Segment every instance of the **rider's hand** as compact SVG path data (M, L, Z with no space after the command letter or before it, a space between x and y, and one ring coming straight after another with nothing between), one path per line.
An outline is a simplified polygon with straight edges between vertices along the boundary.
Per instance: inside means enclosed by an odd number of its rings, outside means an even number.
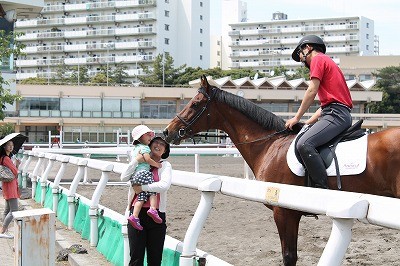
M292 127L299 122L299 121L300 120L295 117L292 118L288 120L287 121L285 125L285 127L291 130L292 130Z

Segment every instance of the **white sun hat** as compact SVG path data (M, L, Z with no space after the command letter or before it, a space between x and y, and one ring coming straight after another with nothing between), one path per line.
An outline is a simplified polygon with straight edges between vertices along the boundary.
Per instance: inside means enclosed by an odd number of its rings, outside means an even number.
M139 125L132 129L132 133L131 133L133 140L137 140L144 134L150 132L155 133L151 129L144 125Z

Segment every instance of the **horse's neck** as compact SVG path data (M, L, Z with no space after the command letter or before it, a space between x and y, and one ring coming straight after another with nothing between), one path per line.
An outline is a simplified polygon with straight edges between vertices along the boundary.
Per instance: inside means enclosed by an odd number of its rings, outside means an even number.
M257 123L236 110L223 107L218 109L220 114L217 119L213 121L215 128L219 129L227 133L251 169L254 171L253 166L255 162L257 162L273 142L268 140L269 136L277 132L273 129L265 129Z

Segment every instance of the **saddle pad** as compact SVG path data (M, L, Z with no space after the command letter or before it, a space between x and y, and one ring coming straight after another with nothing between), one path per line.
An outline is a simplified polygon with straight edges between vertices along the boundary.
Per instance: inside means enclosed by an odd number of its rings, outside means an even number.
M361 173L365 170L366 166L367 148L367 139L368 135L363 136L363 137L353 140L339 143L336 148L336 155L338 159L338 163L340 172L340 175L356 175ZM303 165L297 160L295 153L295 138L289 148L287 155L287 162L290 169L295 175L300 176L305 176L305 169ZM335 163L333 159L331 165L327 169L327 176L336 176Z

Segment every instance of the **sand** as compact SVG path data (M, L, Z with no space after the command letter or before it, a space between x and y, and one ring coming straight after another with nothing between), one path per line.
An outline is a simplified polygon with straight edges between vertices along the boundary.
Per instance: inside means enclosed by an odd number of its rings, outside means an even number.
M197 247L235 265L283 265L278 234L271 211L262 204L222 195L218 193L215 198L213 208L199 239ZM400 239L399 231L388 229L366 224L356 221L353 230L353 238L342 265L399 265L400 249L397 245ZM332 219L320 215L318 220L312 217L303 217L300 224L298 247L298 265L316 265L321 255L329 237L332 225ZM172 186L168 193L167 234L182 241L199 202L200 194L197 190L188 189ZM204 156L200 157L200 171L206 173L225 175L239 178L243 178L243 161L241 157ZM100 201L101 204L123 214L126 204L127 186L108 186ZM194 156L172 156L169 160L175 170L194 171ZM94 186L79 186L78 193L90 198L94 190ZM94 181L100 177L100 171L89 170L89 174ZM119 177L113 174L110 180L117 181ZM74 172L74 168L68 171Z

